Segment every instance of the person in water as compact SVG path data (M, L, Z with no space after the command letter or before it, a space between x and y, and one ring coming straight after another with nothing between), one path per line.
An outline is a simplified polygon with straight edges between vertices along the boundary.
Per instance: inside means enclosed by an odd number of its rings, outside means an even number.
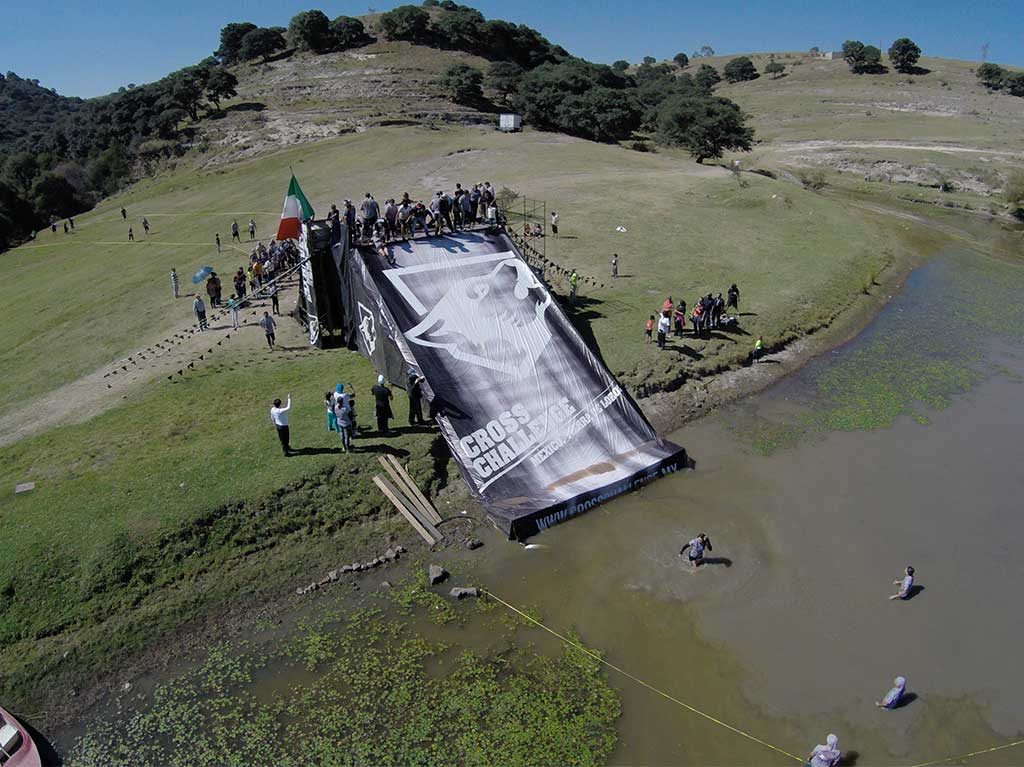
M899 676L894 679L894 687L890 689L883 699L875 704L878 707L889 709L894 709L898 707L905 693L906 683L905 677Z
M834 734L829 734L826 739L826 744L820 744L815 746L810 755L808 761L808 767L837 767L841 758L841 753L838 748L838 737Z
M690 541L680 550L679 555L681 556L688 550L688 559L691 566L695 571L704 561L704 552L713 550L711 542L706 534L702 533Z
M905 578L894 580L892 584L900 586L898 592L888 597L890 601L895 599L905 600L909 599L914 583L914 578L915 568L908 565L905 569Z

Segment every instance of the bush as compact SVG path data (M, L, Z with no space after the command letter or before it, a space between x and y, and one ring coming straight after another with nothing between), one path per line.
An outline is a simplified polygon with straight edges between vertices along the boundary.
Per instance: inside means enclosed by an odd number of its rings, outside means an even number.
M847 40L842 47L843 57L852 72L856 74L875 73L880 73L885 71L881 64L881 50L871 45L866 45L859 41L853 40Z
M684 69L688 66L690 61L689 56L682 52L678 52L673 58L674 63L680 68Z
M738 57L729 61L724 67L723 72L726 80L730 83L734 83L756 79L759 75L753 62L747 57Z
M524 70L518 65L512 62L499 61L491 64L486 76L487 86L501 97L503 101L507 103L510 97L516 90Z
M721 76L715 68L707 64L702 64L694 76L693 81L706 93L710 94L714 86L721 81Z
M1010 213L1020 220L1024 221L1024 173L1017 172L1009 177L1004 187L1003 195L1010 208Z
M1005 77L1007 73L1003 68L995 64L989 63L984 63L977 68L976 75L979 81L987 88L991 90L997 90L1001 88Z
M827 185L826 175L823 169L819 168L803 169L798 171L797 175L803 187L812 190L819 190L823 188Z
M231 64L240 60L240 52L242 40L250 32L257 29L257 25L247 22L231 23L224 26L220 33L220 45L214 55L223 63Z
M625 60L618 60L612 63L612 67L615 71L620 72L625 72L629 67L629 62Z
M773 60L771 60L764 68L765 73L771 75L772 79L778 79L785 70L785 65L780 62Z

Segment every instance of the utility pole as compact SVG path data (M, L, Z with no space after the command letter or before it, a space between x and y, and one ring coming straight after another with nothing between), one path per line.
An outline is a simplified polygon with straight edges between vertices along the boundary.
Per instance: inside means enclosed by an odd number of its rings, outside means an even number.
M986 63L989 47L989 42L984 42L981 47L981 59L982 63Z

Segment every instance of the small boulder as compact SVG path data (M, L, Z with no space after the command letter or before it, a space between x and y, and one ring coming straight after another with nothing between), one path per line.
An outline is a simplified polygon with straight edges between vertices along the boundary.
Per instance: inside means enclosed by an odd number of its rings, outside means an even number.
M327 573L327 578L329 582L334 582L338 580L339 574L339 570L332 570Z
M474 538L470 538L465 541L465 547L470 550L474 550L479 548L483 546L483 542L478 539Z
M380 583L380 588L383 589L390 589L392 588L392 584L388 581L384 581Z
M297 596L301 596L304 595L305 591L302 587L298 587L295 592Z
M354 568L353 565L352 565L347 564L342 566L341 571L342 574L348 573L352 572Z
M396 554L403 554L407 551L404 546L400 545L399 545L395 547Z
M350 572L355 571L359 571L360 569L360 564L356 562L355 562L351 564L350 568Z
M439 565L433 564L429 566L428 575L430 585L435 585L444 581L449 575L447 571Z
M391 562L397 559L397 554L394 549L388 548L383 556L384 560L388 562Z
M479 596L479 590L475 587L453 587L450 592L451 597L460 600L466 598L475 598Z

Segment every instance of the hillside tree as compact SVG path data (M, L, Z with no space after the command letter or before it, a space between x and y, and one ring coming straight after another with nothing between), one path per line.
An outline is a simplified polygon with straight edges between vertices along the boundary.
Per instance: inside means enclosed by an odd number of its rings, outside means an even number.
M745 124L744 115L736 104L727 99L712 97L675 96L665 101L658 110L657 135L659 142L669 146L678 146L684 148L701 164L705 159L720 158L725 150L740 151L750 151L754 131Z
M265 28L258 28L247 33L241 42L239 53L240 60L249 61L261 58L265 61L273 54L286 48L287 43L284 35L275 29Z
M1024 222L1024 173L1020 172L1016 172L1008 178L1003 191L1004 198L1009 205L1011 214L1020 220Z
M615 71L620 72L625 72L630 66L628 61L624 60L616 60L611 66Z
M483 99L482 85L483 81L483 74L480 70L463 63L451 65L445 72L437 83L447 91L451 99L457 103L467 105L479 104Z
M691 55L691 58L697 58L712 57L716 54L714 50L709 44L704 44L697 50Z
M1024 73L1008 73L1003 77L1002 86L1011 96L1024 97Z
M519 65L512 62L496 61L491 64L485 78L487 86L498 94L504 102L508 103L510 96L515 93L524 71Z
M746 56L731 59L724 67L723 72L725 79L730 83L734 83L753 80L759 76L756 68L752 61Z
M984 63L977 68L976 75L979 81L987 88L991 90L997 90L1001 88L1007 73L1003 68L998 65L991 63Z
M310 10L299 13L292 17L288 27L288 36L291 44L300 50L322 53L329 50L334 46L328 17L321 10Z
M367 45L372 39L367 33L363 23L360 19L354 17L341 15L331 21L329 26L334 48L338 50L346 50Z
M915 69L921 54L921 50L917 44L909 38L904 37L896 40L892 43L888 51L889 58L896 70L902 73L912 73Z
M199 120L198 111L202 104L205 89L206 73L201 67L191 67L177 73L173 76L171 92L174 102L194 121Z
M849 67L850 71L857 74L876 73L882 70L881 61L881 52L876 46L866 45L860 41L848 40L843 43L842 50L843 56Z
M219 113L220 110L220 101L237 95L238 80L230 71L223 67L210 68L205 85L205 96L214 106Z
M721 76L715 68L707 64L702 64L692 79L705 93L710 93L715 85L721 81Z
M679 68L684 69L689 65L690 59L688 55L682 52L678 52L672 59Z
M26 151L12 153L7 159L3 168L4 174L10 181L15 189L19 190L22 194L26 194L30 191L33 181L39 170L36 157L33 153Z
M237 63L240 59L241 43L246 34L257 29L256 25L249 22L235 22L225 25L220 31L220 45L214 55L220 61L225 64Z
M409 5L403 5L381 15L378 21L380 27L388 38L394 40L406 40L417 42L426 39L430 22L430 15L420 7Z
M648 66L653 66L657 61L655 57L649 56L643 56L642 63Z

